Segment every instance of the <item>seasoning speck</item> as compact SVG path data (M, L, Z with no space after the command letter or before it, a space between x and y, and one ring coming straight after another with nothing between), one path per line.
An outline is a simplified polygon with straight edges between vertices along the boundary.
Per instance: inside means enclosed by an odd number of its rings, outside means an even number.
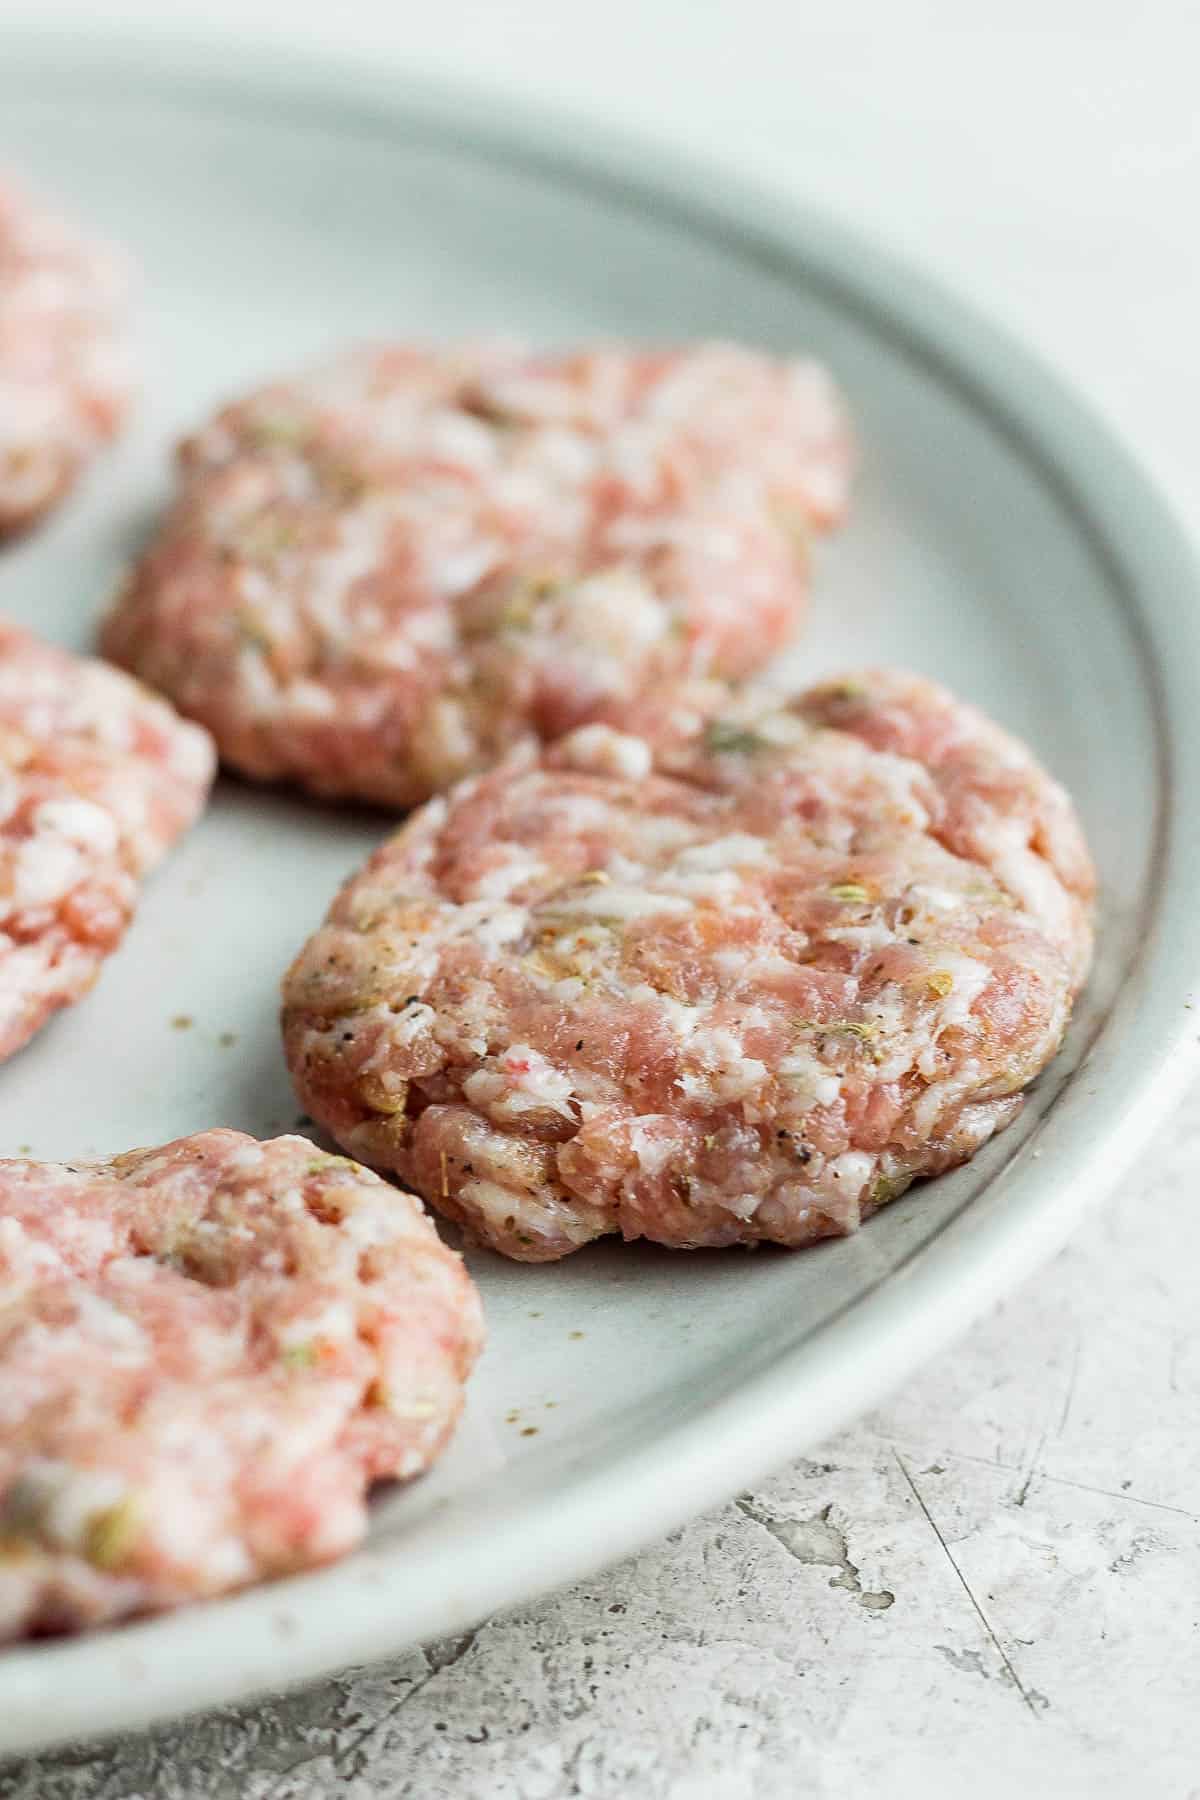
M194 1023L193 1016L186 1014L176 1014L170 1021L172 1028L178 1031L184 1031L190 1029Z
M748 754L765 747L763 739L753 731L739 726L735 721L715 720L706 727L703 740L705 750L713 755Z

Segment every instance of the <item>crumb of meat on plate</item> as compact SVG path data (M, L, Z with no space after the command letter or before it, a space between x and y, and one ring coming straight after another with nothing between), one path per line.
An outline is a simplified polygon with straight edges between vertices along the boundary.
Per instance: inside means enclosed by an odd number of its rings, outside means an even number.
M216 762L208 735L122 671L44 643L0 617L0 1059L16 1052L58 1011L86 993L123 937L134 910L139 884L204 809Z
M806 608L809 536L839 521L845 506L851 456L840 400L820 366L719 343L659 351L615 345L544 355L499 343L468 343L436 350L396 346L352 351L299 378L270 385L224 408L180 448L178 497L160 531L119 592L101 636L105 653L159 688L213 732L225 762L255 779L293 781L322 794L405 808L493 761L525 736L550 738L672 676L742 675L762 665L794 635Z
M574 732L539 754L528 748L419 811L346 885L285 979L285 1050L302 1106L364 1162L395 1174L484 1243L521 1260L552 1260L608 1232L682 1248L768 1241L792 1246L849 1230L913 1182L960 1164L1016 1115L1024 1089L1057 1051L1091 956L1093 871L1071 801L1024 747L977 711L921 678L873 670L793 695L696 683Z
M368 1172L295 1136L261 1143L234 1131L216 1130L91 1164L0 1163L0 1640L80 1629L205 1598L338 1557L362 1541L368 1488L380 1480L411 1479L433 1463L454 1428L482 1333L478 1296L457 1255L442 1245L419 1203Z
M114 436L126 415L130 394L126 325L128 275L120 254L83 236L74 225L7 176L0 174L0 538L28 527L56 503L103 444Z

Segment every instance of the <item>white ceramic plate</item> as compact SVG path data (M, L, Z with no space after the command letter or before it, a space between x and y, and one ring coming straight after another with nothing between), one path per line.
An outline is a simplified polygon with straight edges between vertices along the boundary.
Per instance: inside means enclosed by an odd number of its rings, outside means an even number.
M823 557L812 629L795 662L805 675L865 659L896 660L942 677L1029 739L1079 798L1102 874L1105 908L1097 969L1065 1050L1014 1127L965 1170L912 1192L852 1239L807 1252L683 1256L606 1244L542 1270L474 1257L492 1332L461 1435L437 1474L377 1508L369 1548L337 1567L143 1625L0 1656L0 1749L23 1749L245 1696L467 1626L491 1610L612 1559L760 1474L864 1407L1048 1252L1154 1126L1189 1066L1200 1018L1184 1009L1200 959L1200 839L1184 809L1200 788L1200 618L1194 569L1175 529L1124 454L1044 370L943 293L836 229L719 179L557 123L405 91L369 72L160 48L99 51L8 40L0 64L0 153L131 248L144 269L145 399L132 433L47 529L0 557L0 606L66 643L87 645L99 603L166 491L166 445L222 394L352 337L510 327L540 336L727 334L826 356L848 389L864 451L853 524ZM95 993L0 1073L0 1151L60 1157L115 1151L220 1123L272 1135L297 1117L275 1032L277 978L339 882L380 834L381 823L230 785L148 893L134 931Z

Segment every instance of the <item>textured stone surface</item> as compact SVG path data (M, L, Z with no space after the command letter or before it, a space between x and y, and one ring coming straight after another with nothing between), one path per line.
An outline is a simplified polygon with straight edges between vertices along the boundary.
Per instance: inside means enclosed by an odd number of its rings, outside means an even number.
M1047 1270L870 1418L776 1476L617 1568L467 1634L308 1691L95 1749L42 1759L0 1774L0 1800L322 1800L332 1792L351 1800L776 1800L969 1791L973 1800L1025 1793L1078 1800L1194 1800L1200 1793L1200 1441L1200 1336L1194 1327L1200 1222L1193 1191L1200 1138L1198 1089L1146 1167Z

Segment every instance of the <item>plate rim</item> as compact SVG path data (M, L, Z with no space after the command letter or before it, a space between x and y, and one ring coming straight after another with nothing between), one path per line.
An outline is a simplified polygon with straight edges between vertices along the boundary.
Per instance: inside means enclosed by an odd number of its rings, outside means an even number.
M1131 960L1095 1041L1014 1160L1024 1165L1004 1206L962 1235L951 1221L879 1289L869 1290L707 1411L558 1491L533 1527L520 1495L495 1515L486 1543L458 1550L447 1586L429 1582L398 1619L387 1567L420 1555L422 1520L395 1550L373 1545L331 1568L110 1632L0 1656L0 1756L138 1727L316 1678L465 1627L625 1556L776 1465L879 1399L1060 1246L1088 1205L1114 1185L1195 1073L1200 1019L1188 1009L1200 961L1200 833L1188 834L1187 794L1200 792L1200 723L1189 688L1200 665L1200 567L1185 527L1112 427L1040 357L955 290L854 229L702 156L514 94L432 80L371 63L363 52L305 52L247 35L231 43L213 36L122 29L88 42L57 28L8 28L0 87L61 94L72 85L122 84L140 98L184 96L223 115L267 97L275 120L340 119L402 142L434 141L501 157L557 183L604 196L734 248L754 262L847 301L884 336L953 385L1000 427L1115 574L1148 683L1158 748L1157 890L1148 897L1148 936ZM281 1636L280 1613L317 1614L321 1630ZM1049 1129L1062 1141L1050 1168L1037 1170L1034 1147ZM619 1467L621 1509L612 1507L612 1484ZM1104 1105L1105 1131L1089 1123Z

